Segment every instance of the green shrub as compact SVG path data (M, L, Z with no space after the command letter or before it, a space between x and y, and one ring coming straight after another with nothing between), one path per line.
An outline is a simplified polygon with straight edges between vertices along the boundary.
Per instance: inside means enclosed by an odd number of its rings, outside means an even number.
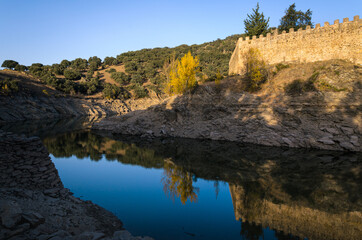
M282 70L283 69L285 69L291 67L287 64L280 63L275 66L276 67L276 71L278 72Z
M292 95L297 94L301 94L305 92L316 91L316 89L314 85L314 81L313 81L310 79L306 80L308 81L303 81L299 79L297 79L290 83L291 84L286 85L284 89L287 94Z
M141 85L139 84L134 84L133 87L134 92L134 96L136 99L139 98L143 98L147 96L148 96L147 90Z
M81 77L81 73L79 71L72 69L66 69L65 71L64 69L64 74L65 78L69 79L70 80L79 80Z
M117 82L122 85L124 85L128 84L130 80L130 76L125 74L126 73L120 72L115 72L111 73L111 78Z
M127 92L122 88L116 86L112 84L108 84L108 83L104 85L104 88L102 92L104 97L108 99L124 99L129 98L129 96Z
M111 68L108 70L105 71L109 73L110 73L110 74L118 71L115 70L117 69Z
M20 65L19 63L18 66L17 64L15 68L13 68L17 71L22 72L29 70L27 69L29 68L24 65Z
M7 95L16 92L18 92L19 88L18 86L18 82L15 80L10 79L12 78L8 78L4 79L0 79L0 94Z
M131 82L133 84L143 84L144 80L142 76L139 74L134 74L136 75L132 75L130 83Z

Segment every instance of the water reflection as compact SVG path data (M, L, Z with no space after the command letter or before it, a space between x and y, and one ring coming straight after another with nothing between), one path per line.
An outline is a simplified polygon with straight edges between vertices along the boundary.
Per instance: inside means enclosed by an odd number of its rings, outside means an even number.
M178 166L174 164L171 160L165 160L164 165L164 176L162 179L163 184L165 193L172 199L176 197L180 198L182 204L185 204L188 199L191 202L197 202L197 193L199 192L199 188L193 187L192 173L185 170L182 166Z
M219 180L228 183L234 209L235 219L241 222L240 238L245 239L257 239L264 238L265 228L274 229L274 238L279 239L361 239L362 230L362 158L360 153L350 153L297 149L285 149L243 145L235 143L176 139L155 139L151 141L145 141L138 138L120 135L116 136L86 131L79 131L52 137L47 137L42 140L52 155L66 157L74 155L80 158L88 157L97 162L104 154L108 160L150 168L163 168L164 172L162 182L166 194L172 198L178 198L184 204L197 201L199 189L193 186L194 182L199 178L214 181L216 198L218 193Z

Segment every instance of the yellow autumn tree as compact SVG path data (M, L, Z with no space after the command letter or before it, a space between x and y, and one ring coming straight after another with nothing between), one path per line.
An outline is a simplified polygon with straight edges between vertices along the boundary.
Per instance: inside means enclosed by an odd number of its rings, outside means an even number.
M179 60L174 68L171 68L170 73L169 71L170 80L167 85L166 90L169 94L180 94L184 93L193 89L197 86L196 74L199 70L198 65L199 67L199 60L197 57L193 57L190 51Z
M260 52L257 48L250 48L245 54L246 76L249 81L249 87L248 85L249 90L254 91L256 91L260 89L261 83L262 85L265 81L267 77L266 64L262 57L261 53Z

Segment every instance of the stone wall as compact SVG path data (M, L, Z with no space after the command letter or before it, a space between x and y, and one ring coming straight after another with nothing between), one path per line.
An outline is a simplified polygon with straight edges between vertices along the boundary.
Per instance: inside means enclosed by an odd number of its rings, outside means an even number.
M243 55L251 48L258 48L265 61L269 64L274 64L284 62L312 62L329 60L334 59L341 59L350 61L356 64L362 64L362 19L359 19L359 16L355 16L352 22L347 18L343 19L343 24L336 20L332 26L326 21L323 28L318 23L313 30L309 25L305 30L299 29L296 32L292 27L287 34L284 30L280 35L275 30L272 34L268 33L266 37L261 36L254 36L250 39L246 39L240 38L237 43L229 64L229 74L243 74L245 70Z
M3 188L16 188L36 190L56 189L63 190L63 185L58 174L58 172L50 158L47 150L43 145L41 141L38 137L34 137L28 138L4 132L0 130L0 186Z

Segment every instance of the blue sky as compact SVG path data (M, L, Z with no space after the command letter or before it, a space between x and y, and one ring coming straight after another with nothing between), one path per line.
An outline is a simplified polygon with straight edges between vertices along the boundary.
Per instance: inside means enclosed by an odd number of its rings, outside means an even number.
M78 57L87 58L91 56L97 56L101 58L108 56L115 56L123 52L145 48L164 47L172 47L183 44L198 44L226 37L233 34L239 34L244 32L243 21L255 6L258 1L244 0L225 0L221 1L207 0L187 0L183 1L161 0L132 0L125 1L105 0L101 1L79 0L0 0L0 64L6 59L13 59L26 66L36 62L47 64L57 63L64 59L72 60ZM313 23L323 23L327 20L332 24L335 19L341 20L345 17L352 19L354 15L361 15L362 5L361 0L330 1L304 0L289 1L288 0L259 1L261 10L270 20L270 26L277 26L287 7L295 1L297 9L305 11L309 8L313 11L312 19Z

